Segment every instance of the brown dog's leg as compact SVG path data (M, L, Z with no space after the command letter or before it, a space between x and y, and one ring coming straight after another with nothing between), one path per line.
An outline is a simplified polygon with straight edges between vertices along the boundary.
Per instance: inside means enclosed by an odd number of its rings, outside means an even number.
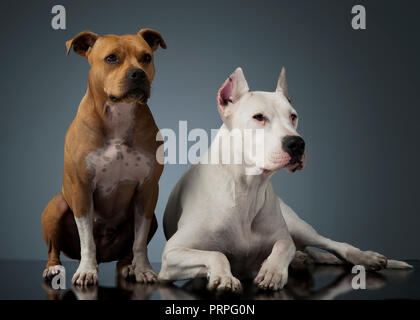
M44 239L45 239L48 249L48 261L43 276L45 278L49 278L57 274L60 270L55 266L61 266L60 256L61 246L61 222L64 215L70 208L61 193L53 197L47 205L42 214L41 219Z
M132 263L133 257L132 247L130 247L130 250L128 254L123 258L118 261L116 266L117 272L118 277L122 277L125 279L129 276L130 268L128 267L130 267ZM147 243L149 243L156 231L158 226L156 217L154 214L152 220L147 239Z
M118 277L128 278L129 269L128 267L130 266L133 258L133 254L131 250L130 251L125 257L118 261L116 266L117 270L117 273Z
M157 220L155 215L153 215L151 224L148 235L147 242L148 243L150 242L153 236L157 230L158 226Z

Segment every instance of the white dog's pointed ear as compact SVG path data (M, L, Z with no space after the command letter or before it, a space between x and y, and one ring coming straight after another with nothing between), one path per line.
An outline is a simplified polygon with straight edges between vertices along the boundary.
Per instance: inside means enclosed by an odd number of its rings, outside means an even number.
M280 75L278 79L276 91L279 92L283 93L284 96L291 102L290 94L289 94L286 76L286 70L283 66Z
M229 76L221 87L218 92L217 101L219 109L219 112L224 112L226 108L229 104L233 104L237 102L243 95L249 91L248 85L242 70L239 66L234 72L234 73Z

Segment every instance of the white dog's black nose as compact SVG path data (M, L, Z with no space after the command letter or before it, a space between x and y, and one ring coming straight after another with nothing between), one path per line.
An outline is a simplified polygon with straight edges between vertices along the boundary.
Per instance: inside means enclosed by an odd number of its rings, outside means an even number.
M282 149L286 152L291 156L291 159L290 163L296 163L300 162L305 150L305 143L303 139L299 136L285 136L282 140Z

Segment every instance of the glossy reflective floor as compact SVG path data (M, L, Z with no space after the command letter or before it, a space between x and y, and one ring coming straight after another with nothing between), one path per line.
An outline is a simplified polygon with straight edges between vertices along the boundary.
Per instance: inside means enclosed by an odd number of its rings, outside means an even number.
M354 276L349 267L327 266L302 266L290 270L288 283L284 290L273 293L260 292L251 282L244 283L244 293L240 296L218 296L205 290L206 281L202 279L191 281L178 282L172 285L142 285L126 281L117 281L115 275L115 263L101 264L99 268L99 286L80 289L71 286L71 278L77 267L77 262L63 262L66 269L66 289L55 290L48 284L43 282L41 275L45 265L45 261L32 261L0 260L0 276L1 280L0 299L220 299L224 298L243 299L258 299L273 300L318 299L420 299L420 260L407 260L414 266L414 270L386 270L375 273L367 273L366 290L353 290L350 282ZM154 270L159 270L160 264L153 264Z

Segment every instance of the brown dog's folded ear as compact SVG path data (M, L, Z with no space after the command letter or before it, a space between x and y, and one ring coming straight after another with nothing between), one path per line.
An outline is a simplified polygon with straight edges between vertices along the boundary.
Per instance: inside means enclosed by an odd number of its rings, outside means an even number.
M141 29L138 33L149 45L154 52L158 49L159 45L164 49L168 48L167 47L165 42L160 33L152 29Z
M78 54L86 58L87 58L87 54L90 48L92 48L94 44L99 37L99 35L89 31L83 31L77 35L72 39L66 42L67 54L68 56L70 51L71 47L73 47L74 51Z

